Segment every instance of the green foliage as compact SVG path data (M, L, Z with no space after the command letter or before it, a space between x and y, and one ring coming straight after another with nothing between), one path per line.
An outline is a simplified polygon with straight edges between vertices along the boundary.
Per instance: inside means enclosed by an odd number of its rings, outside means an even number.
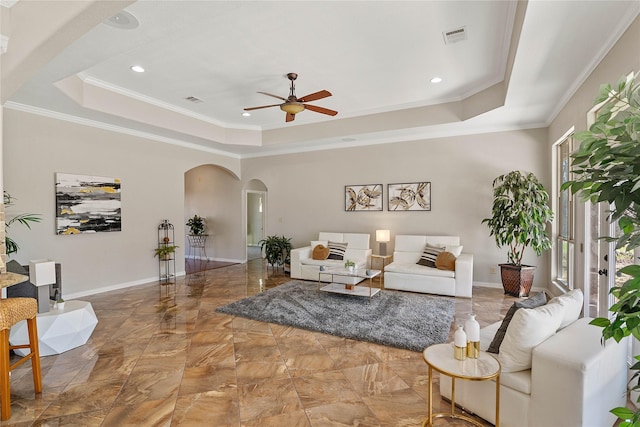
M161 259L165 257L170 254L174 253L176 248L180 247L179 246L163 244L162 245L155 249L154 252L154 256L157 256L161 258Z
M601 86L599 94L593 105L601 104L595 121L587 131L576 133L575 137L580 143L579 149L572 156L572 169L575 179L564 184L560 190L569 190L594 203L605 202L611 205L608 221L617 222L622 233L619 237L608 237L607 240L616 242L616 248L631 250L640 246L640 85L637 72L629 79L622 77L615 88L608 84ZM615 314L613 319L603 318L594 319L591 323L603 328L603 338L619 341L630 334L640 340L640 265L627 265L618 272L630 276L626 282L610 290L617 300L608 310ZM615 408L611 412L623 420L619 425L626 427L640 427L640 411L634 412L626 408ZM636 383L632 390L640 390L640 361L631 368L636 371L631 380Z
M548 204L549 195L533 173L525 174L519 171L513 171L496 178L493 182L493 196L492 217L483 219L481 223L486 223L490 230L490 235L494 236L498 247L509 246L508 257L508 262L520 266L522 263L525 247L531 247L539 257L543 251L550 249L551 242L546 233L546 226L553 220L553 213Z
M13 239L9 237L9 227L14 223L19 223L31 230L31 223L41 222L41 214L26 213L24 214L20 214L10 219L5 222L5 233L6 254L9 255L18 251L19 247L17 243ZM3 194L3 201L5 208L9 207L14 205L14 201L17 198L12 197L8 192L4 191Z
M290 256L290 252L292 248L291 239L284 236L269 236L261 240L258 243L264 251L267 262L274 267L283 266L284 264L289 262Z
M356 265L354 261L350 260L346 260L344 264L345 268L351 267L355 267Z
M194 213L194 216L188 220L186 224L190 229L192 235L200 235L204 234L205 226L205 218L201 217Z

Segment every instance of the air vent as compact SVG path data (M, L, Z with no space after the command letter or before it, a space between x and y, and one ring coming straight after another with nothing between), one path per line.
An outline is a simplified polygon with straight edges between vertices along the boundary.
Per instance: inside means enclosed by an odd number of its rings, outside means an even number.
M467 39L466 25L458 28L443 32L443 36L444 38L445 44L449 44L459 42Z
M193 96L188 96L190 97L186 97L185 99L194 103L199 103L203 102L202 100L198 98Z

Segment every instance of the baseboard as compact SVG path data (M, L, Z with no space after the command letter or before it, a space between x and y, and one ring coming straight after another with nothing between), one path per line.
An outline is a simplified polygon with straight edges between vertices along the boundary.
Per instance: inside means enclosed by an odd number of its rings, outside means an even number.
M147 284L159 281L158 277L154 277L152 278L148 278L135 281L116 284L91 290L72 293L65 293L64 296L65 300L70 300L103 293ZM176 273L176 277L185 276L185 271Z

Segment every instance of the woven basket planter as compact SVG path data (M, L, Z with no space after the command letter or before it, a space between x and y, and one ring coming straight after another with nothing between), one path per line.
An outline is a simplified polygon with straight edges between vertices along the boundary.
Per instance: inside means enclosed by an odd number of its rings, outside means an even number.
M499 264L501 271L501 278L505 294L517 297L527 297L529 294L532 286L536 267L534 266L522 265L518 266L513 264Z

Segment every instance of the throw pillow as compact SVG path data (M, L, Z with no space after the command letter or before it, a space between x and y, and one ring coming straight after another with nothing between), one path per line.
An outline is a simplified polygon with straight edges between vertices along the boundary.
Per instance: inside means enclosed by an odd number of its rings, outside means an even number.
M310 246L312 250L318 245L321 245L327 247L328 245L328 241L326 240L320 240L316 241L310 241Z
M455 255L450 252L445 251L438 254L438 255L435 261L435 265L438 269L442 270L446 270L455 271L455 265L456 259Z
M446 251L452 253L456 258L459 257L462 252L463 248L463 246L459 245L446 245L445 248Z
M529 309L538 307L546 304L546 296L544 292L541 292L522 301L515 302L510 308L506 314L500 326L486 352L499 353L501 344L505 336L508 327L516 311L521 308L527 308Z
M445 247L437 247L427 244L424 249L422 254L417 264L433 268L436 268L436 262L437 257L440 253L445 251Z
M560 325L559 329L562 329L577 320L579 317L583 307L583 292L579 289L574 289L560 296L552 298L548 303L549 304L556 303L565 306L565 315Z
M329 241L328 244L329 254L327 258L330 259L343 260L346 249L349 243L341 243Z
M312 255L312 259L315 260L326 260L329 254L329 248L322 245L316 245L313 249Z
M559 304L547 304L533 309L518 309L508 327L507 332L502 343L498 357L502 372L515 372L530 369L532 364L532 349L555 334L564 316L565 308Z

